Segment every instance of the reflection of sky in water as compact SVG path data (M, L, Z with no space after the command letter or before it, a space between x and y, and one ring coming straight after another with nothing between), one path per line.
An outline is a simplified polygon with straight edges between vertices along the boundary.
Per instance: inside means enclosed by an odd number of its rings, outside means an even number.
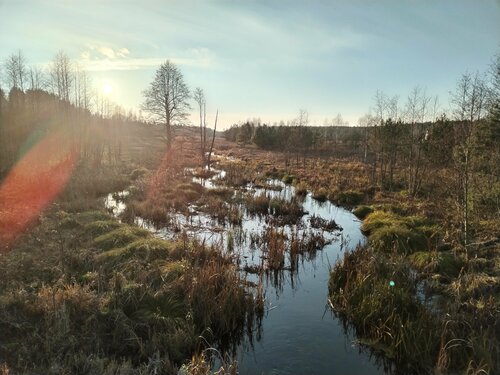
M365 353L359 353L359 348L352 344L354 337L346 336L340 323L327 308L329 269L342 255L344 250L354 248L365 240L360 230L360 222L352 213L327 201L322 203L312 199L310 192L303 200L302 205L307 214L303 216L298 225L284 226L285 233L290 236L293 231L300 235L305 231L322 231L311 227L310 219L313 215L328 220L334 220L344 230L330 233L325 231L323 235L332 242L313 255L306 254L300 258L295 272L288 271L270 272L262 276L264 281L267 311L263 320L263 334L261 340L254 343L253 349L244 344L239 348L238 357L240 374L382 374ZM250 247L250 235L261 235L267 226L263 217L244 214L241 227L224 227L206 213L197 212L195 207L190 207L190 215L175 214L172 219L179 228L185 229L189 235L195 236L207 245L217 243L227 249L228 230L232 231L234 242L234 254L239 258L240 266L262 264L262 249ZM289 200L295 195L294 187L277 180L267 180L268 184L281 186L281 190L267 190L249 185L245 189L256 195L264 194ZM167 228L155 228L142 219L137 217L136 223L151 230L159 237L169 239L178 234ZM217 187L213 180L225 177L224 171L216 170L213 179L192 179L209 189ZM123 211L125 204L115 201L110 194L105 203L117 215ZM248 274L247 280L257 282L260 276ZM287 256L285 266L290 264Z

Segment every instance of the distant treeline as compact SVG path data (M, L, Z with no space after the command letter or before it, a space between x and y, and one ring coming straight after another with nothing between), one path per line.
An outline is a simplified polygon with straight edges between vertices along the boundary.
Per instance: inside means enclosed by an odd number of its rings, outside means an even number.
M119 126L128 121L133 121L119 114L105 118L98 114L93 114L88 110L77 106L60 98L56 95L40 89L23 91L18 88L12 88L7 96L0 89L0 179L4 176L23 155L46 136L56 133L61 134L65 144L60 146L78 153L78 159L87 161L97 166L104 160L111 162L117 161L121 157L123 128Z
M334 126L325 126L271 125L249 122L243 124L239 125L234 125L224 132L226 139L243 144L253 143L262 149L283 151L292 150L316 150L328 153L335 152L338 146L347 145L350 149L359 150L363 145L366 134L366 127Z
M263 149L281 151L285 154L285 165L295 162L306 167L308 156L328 156L353 157L362 160L371 166L371 185L378 189L396 191L401 190L410 196L421 194L432 195L432 189L439 185L441 190L446 189L460 213L465 244L467 241L470 221L492 216L498 218L500 214L500 56L488 81L485 75L466 73L458 80L456 89L451 98L452 110L448 115L438 113L432 99L420 88L415 88L408 97L407 103L401 107L398 103L399 96L390 98L380 92L375 95L374 114L363 117L359 122L364 126L354 127L313 127L298 119L290 126L273 126L249 122L231 127L224 133L227 139L243 144L252 143ZM446 175L446 181L452 181L451 185L441 186Z

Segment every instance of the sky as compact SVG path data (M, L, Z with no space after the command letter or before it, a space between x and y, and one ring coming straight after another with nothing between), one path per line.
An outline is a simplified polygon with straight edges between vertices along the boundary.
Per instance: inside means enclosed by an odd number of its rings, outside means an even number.
M453 90L460 75L467 71L486 71L494 58L500 51L500 0L374 0L316 1L278 0L256 1L250 0L114 1L0 0L0 61L21 49L30 64L46 66L59 50L64 50L71 59L87 69L97 90L106 92L111 100L127 109L139 109L143 100L143 91L150 83L158 66L168 58L177 64L190 88L203 87L207 98L208 121L213 121L215 110L219 109L219 126L227 127L234 123L254 118L267 122L294 119L301 108L307 110L311 124L323 125L325 118L333 118L339 113L352 125L356 125L359 117L369 112L376 91L381 90L390 96L400 95L402 103L415 86L424 87L429 95L438 95L443 110L448 110L449 93ZM193 101L192 121L196 124L195 105Z

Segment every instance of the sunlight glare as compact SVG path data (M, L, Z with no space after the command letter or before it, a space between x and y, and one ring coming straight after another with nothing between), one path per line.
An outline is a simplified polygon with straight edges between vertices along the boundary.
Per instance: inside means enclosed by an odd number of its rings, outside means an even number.
M107 95L111 94L113 90L111 85L108 83L104 83L102 87L102 92L106 95Z

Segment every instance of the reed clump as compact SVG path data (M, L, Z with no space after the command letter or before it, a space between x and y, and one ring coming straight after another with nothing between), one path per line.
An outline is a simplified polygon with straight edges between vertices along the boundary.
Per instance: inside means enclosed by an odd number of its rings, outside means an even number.
M439 349L439 336L436 331L440 325L416 298L416 283L409 268L401 258L394 257L390 260L383 256L377 255L369 247L358 247L354 252L345 252L343 260L335 265L332 271L329 283L330 302L335 312L349 324L363 343L410 369L422 371L433 367L432 358L428 353L437 353Z

